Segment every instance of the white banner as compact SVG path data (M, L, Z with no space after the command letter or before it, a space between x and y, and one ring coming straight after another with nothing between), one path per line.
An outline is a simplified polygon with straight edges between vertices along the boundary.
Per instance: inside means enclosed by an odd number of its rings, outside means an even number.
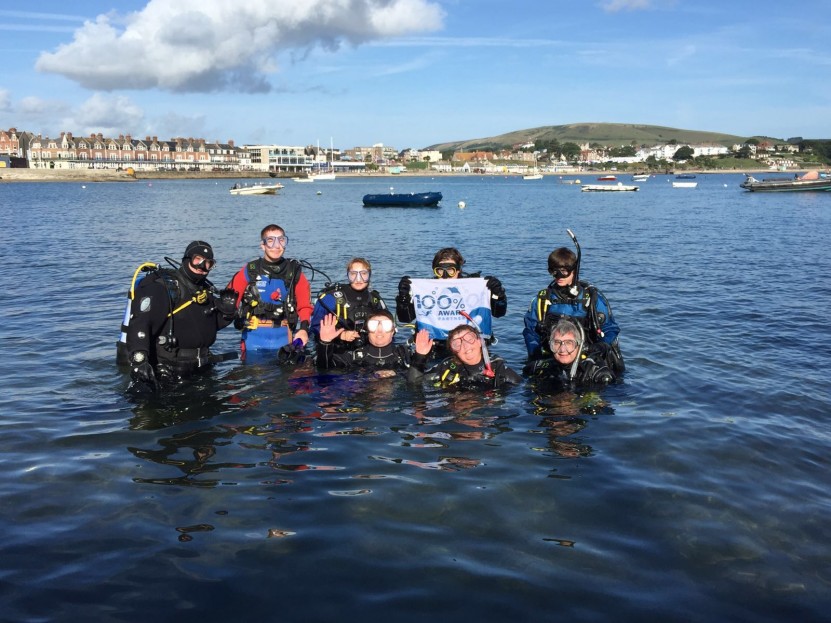
M462 279L411 279L411 291L416 313L416 330L427 329L433 339L445 340L450 330L461 324L471 324L459 311L464 311L472 317L486 338L492 334L490 301L491 295L484 278L464 278Z

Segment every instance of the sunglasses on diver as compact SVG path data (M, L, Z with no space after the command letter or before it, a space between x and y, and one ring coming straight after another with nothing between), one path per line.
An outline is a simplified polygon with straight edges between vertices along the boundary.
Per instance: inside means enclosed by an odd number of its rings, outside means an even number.
M394 327L393 321L387 318L383 318L381 319L371 319L366 322L366 327L369 332L374 332L378 330L379 326L385 332L391 332Z
M190 258L190 263L193 267L197 269L209 271L213 269L216 264L216 260L212 259L208 259L204 257L197 255Z
M456 276L459 272L458 266L451 264L440 264L433 268L434 275L438 278L452 278Z
M275 248L278 246L283 247L287 247L288 237L284 235L280 236L269 236L262 239L262 244L268 248Z
M347 274L349 281L357 281L359 277L361 281L367 282L369 281L370 271L368 270L360 270L356 271L352 270L348 270Z

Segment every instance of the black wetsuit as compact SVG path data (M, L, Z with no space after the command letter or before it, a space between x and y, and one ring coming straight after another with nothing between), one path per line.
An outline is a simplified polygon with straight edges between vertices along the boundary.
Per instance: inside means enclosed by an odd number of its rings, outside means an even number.
M350 351L338 352L335 343L318 341L316 345L316 366L320 369L347 368L362 368L372 370L394 370L398 372L405 372L410 366L410 351L408 347L400 344L391 343L382 347L374 346L367 344Z
M618 378L607 363L606 356L609 349L601 347L597 348L591 347L586 351L579 354L576 368L573 362L569 364L562 364L552 357L529 361L523 369L523 373L541 384L546 393L571 389L602 386L615 382Z
M499 388L508 385L517 385L522 381L522 377L506 365L503 359L496 357L491 359L491 366L494 376L490 377L485 374L484 361L472 366L463 363L455 357L446 358L430 370L426 369L428 357L424 355L413 355L408 377L409 382L424 380L436 386L445 388L454 387L467 389L474 388Z
M217 309L218 299L206 282L198 283L183 267L176 270L164 269L151 273L140 281L135 289L130 311L130 320L126 330L127 359L131 364L147 362L153 367L157 377L182 378L212 363L209 348L216 340L217 332L233 322L233 304L225 315Z

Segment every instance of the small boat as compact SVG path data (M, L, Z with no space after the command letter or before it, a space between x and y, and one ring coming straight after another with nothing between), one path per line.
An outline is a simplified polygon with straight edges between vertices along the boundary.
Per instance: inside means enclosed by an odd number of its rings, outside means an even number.
M237 184L228 191L233 195L271 195L276 194L277 190L284 188L283 184L277 183L268 185L260 184L254 184L250 186L244 186Z
M693 188L697 187L697 182L688 182L684 181L680 182L672 181L672 188Z
M648 180L650 175L646 174L633 174L632 177L632 181L639 182L649 181Z
M534 154L534 166L527 174L523 175L523 180L543 180L543 175L539 172L536 151Z
M831 191L831 178L824 174L820 175L818 171L811 171L801 176L797 176L793 178L774 178L758 180L751 175L747 175L745 181L739 186L749 191L768 192L820 191Z
M581 191L586 192L633 191L638 191L639 187L635 185L623 185L620 181L615 185L602 184L596 185L587 184L582 186Z
M612 175L605 175L597 178L597 181L615 181L617 180L616 176Z
M330 150L329 154L330 159L327 159L326 166L326 170L318 169L316 173L310 173L309 175L310 181L332 181L336 179L333 162L334 154L333 140L330 136ZM320 154L319 140L317 153Z
M697 175L691 174L679 174L674 177L677 179L695 179Z
M437 207L442 198L442 192L404 193L390 193L380 194L368 194L363 196L363 205L366 207Z
M292 181L299 183L310 183L314 182L314 178L312 177L294 177L293 176Z

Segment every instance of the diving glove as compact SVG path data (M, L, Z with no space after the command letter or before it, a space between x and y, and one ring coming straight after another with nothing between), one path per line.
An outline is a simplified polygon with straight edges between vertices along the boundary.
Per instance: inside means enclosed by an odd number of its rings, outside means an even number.
M130 358L131 367L130 372L131 379L135 382L150 386L154 389L158 389L158 382L152 366L147 359L147 353L141 351L137 351L132 354Z
M405 276L401 278L398 287L399 297L403 300L409 300L410 294L411 285L411 281L409 276Z
M226 288L219 292L219 297L215 304L216 308L222 316L229 320L231 318L236 314L237 306L238 293L234 290L230 288Z
M500 281L500 280L492 276L487 276L486 279L486 284L487 288L491 291L492 296L497 299L505 298L505 290Z

